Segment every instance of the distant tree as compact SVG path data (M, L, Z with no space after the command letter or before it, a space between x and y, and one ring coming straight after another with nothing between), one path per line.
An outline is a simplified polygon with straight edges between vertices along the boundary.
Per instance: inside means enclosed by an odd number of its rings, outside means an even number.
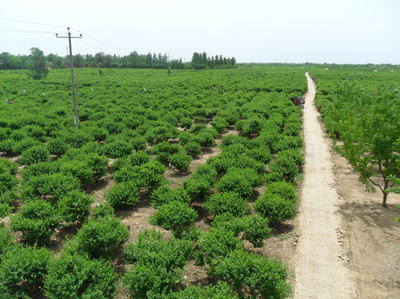
M29 76L34 79L42 79L46 77L48 73L47 58L39 48L31 48L31 53L30 58L31 58L29 66Z

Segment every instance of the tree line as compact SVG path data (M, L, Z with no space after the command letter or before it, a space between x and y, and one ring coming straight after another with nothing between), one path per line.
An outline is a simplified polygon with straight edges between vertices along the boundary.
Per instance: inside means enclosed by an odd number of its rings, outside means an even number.
M89 54L83 55L79 54L73 55L73 61L74 67L80 68L85 67L112 68L146 68L165 69L169 68L174 69L193 69L222 68L229 68L234 66L236 62L235 57L227 58L219 55L208 57L206 53L194 53L191 62L185 64L181 58L177 59L171 59L165 54L157 53L140 54L135 51L125 56L107 54L100 52L93 55ZM38 59L46 64L48 68L54 69L68 67L70 62L70 56L61 56L54 54L44 55L40 49L32 47L30 55L14 55L7 52L0 53L0 69L31 69Z
M230 58L223 57L222 55L219 55L208 57L206 52L200 53L195 52L193 54L191 62L192 68L197 69L205 69L210 68L214 69L219 68L229 68L233 67L236 63L236 59L234 57Z

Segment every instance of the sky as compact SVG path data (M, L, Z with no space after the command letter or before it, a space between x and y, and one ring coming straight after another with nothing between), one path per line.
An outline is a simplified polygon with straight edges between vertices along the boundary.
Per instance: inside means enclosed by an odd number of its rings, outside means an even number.
M55 33L65 35L66 27L70 26L74 35L82 33L83 39L73 39L73 52L82 54L102 52L120 55L126 55L135 50L140 53L154 52L167 54L172 58L181 58L189 62L193 52L205 52L209 55L221 54L227 57L235 56L238 62L327 63L385 63L400 64L400 0L204 0L200 1L182 0L73 0L66 1L48 0L2 0L0 12L0 52L9 52L15 54L28 54L31 47L38 47L46 53L65 55L67 50L67 39L55 39Z

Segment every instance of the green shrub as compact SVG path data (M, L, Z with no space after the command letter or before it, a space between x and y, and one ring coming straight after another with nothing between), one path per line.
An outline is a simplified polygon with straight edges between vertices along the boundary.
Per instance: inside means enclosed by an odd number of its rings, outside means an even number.
M181 280L181 270L175 268L173 271L169 271L164 268L159 268L138 264L130 272L126 273L123 279L124 285L128 290L132 298L144 299L151 298L164 298Z
M17 185L18 181L13 175L6 173L0 173L0 195L1 195L13 189Z
M61 173L69 174L74 177L79 179L82 185L91 184L94 180L93 175L93 171L90 169L85 161L71 160L73 161L68 161L61 163L60 168Z
M146 148L146 140L145 138L140 136L136 136L136 137L130 139L130 143L134 150L139 151L145 150Z
M165 204L169 203L173 201L179 201L185 203L190 203L191 199L187 193L184 189L180 187L175 189L172 189L166 185L164 185L152 192L151 197L151 204L155 207L157 208Z
M289 182L294 182L296 178L300 171L299 168L294 159L292 159L286 156L279 156L269 164L269 172L266 176L266 182L272 182L276 181L285 180Z
M17 142L15 142L13 149L12 147L12 152L15 153L22 153L32 147L39 146L44 147L39 141L33 138L29 137L25 137Z
M59 200L57 204L58 211L63 221L68 222L81 222L85 221L89 214L91 204L92 204L93 200L91 196L80 191L75 190L68 193Z
M12 210L12 208L9 204L3 203L0 202L0 218L5 217L11 214Z
M224 136L222 139L222 146L223 148L234 144L242 144L246 146L249 141L248 140L248 139L242 136L229 134L229 135Z
M243 249L243 245L241 241L230 231L223 230L217 229L213 229L208 232L203 234L200 238L199 243L199 248L201 265L204 262L209 264L215 258L228 255L231 251Z
M239 131L242 136L249 136L258 135L260 132L262 128L262 121L259 117L254 117L249 119L238 121L236 125L236 129Z
M132 181L136 185L141 188L147 188L149 191L159 186L164 180L163 175L166 169L160 162L156 161L151 161L147 163L140 166L127 166L115 172L113 176L115 181L119 183L126 181Z
M58 163L48 162L40 162L26 167L23 171L23 176L24 180L29 180L32 178L43 175L48 174L53 174L57 172L58 172Z
M40 162L44 162L49 160L50 153L46 146L41 145L37 145L29 148L23 151L21 156L20 161L22 164L29 165Z
M40 297L40 292L43 287L43 281L47 273L47 268L52 256L45 248L38 249L34 247L26 247L9 251L2 259L0 265L0 294L2 294L2 298L36 298Z
M231 286L238 290L246 289L250 297L259 298L282 299L289 295L289 286L286 281L287 275L287 269L278 261L268 259L267 257L239 250L230 252L225 256L220 257L214 261L208 271L209 276L213 279L226 281Z
M117 276L114 271L111 265L100 261L91 260L86 257L78 255L63 255L58 259L53 261L49 264L48 273L45 279L45 294L49 299L68 298L112 298L116 288L116 280Z
M104 218L92 219L85 223L78 232L74 240L70 243L71 248L67 252L85 253L91 258L95 258L112 259L120 247L122 243L126 241L129 235L128 230L125 225L120 222L116 217L106 217Z
M108 166L108 159L106 156L95 153L88 153L84 158L85 163L86 163L91 170L92 171L92 175L94 179L97 179L104 175Z
M183 185L185 190L192 199L193 200L204 200L209 194L211 190L211 187L210 182L202 178L198 179L199 178L192 178L185 180Z
M79 148L83 146L85 144L91 141L93 141L94 138L87 132L82 129L77 130L75 129L71 129L65 132L64 132L62 136L67 144L74 148Z
M231 169L226 173L216 185L218 192L235 192L240 195L244 199L249 200L253 197L254 193L253 188L259 183L259 178L257 174L249 169Z
M265 194L256 201L254 207L256 212L260 215L269 219L273 222L280 222L287 219L291 218L295 215L296 209L296 205L294 201L285 199L276 195Z
M216 134L212 133L214 132L207 131L203 131L197 135L199 144L202 146L206 147L210 147L214 145L215 144L215 140Z
M151 223L154 225L158 225L168 230L173 230L175 234L179 235L184 229L186 227L192 223L197 217L197 212L193 209L187 204L179 201L173 201L169 203L161 206L157 212L151 219Z
M192 178L196 180L199 179L207 181L210 185L211 184L216 180L218 174L215 168L209 164L202 164L196 169L192 176Z
M183 153L175 153L177 154L173 154L170 158L170 162L172 166L181 171L186 171L188 168L192 159L192 157Z
M5 173L12 174L10 175L15 175L17 172L17 168L18 168L17 164L12 162L5 158L0 158L0 174Z
M190 118L183 117L179 120L179 124L182 128L189 129L191 128L193 122L192 121Z
M90 218L93 219L99 219L112 216L114 215L114 208L110 205L107 203L100 203L102 204L98 205L91 209L90 214Z
M246 155L255 160L260 162L264 164L268 164L271 161L272 157L271 153L269 151L266 147L259 147L257 148L251 149L247 151Z
M127 157L118 159L118 160L113 163L112 167L114 170L118 170L122 168L126 165L133 166L140 166L149 162L150 160L149 155L148 155L144 152L136 152Z
M201 146L196 142L192 141L187 143L186 143L184 147L186 152L191 156L194 158L201 154Z
M16 147L16 141L15 141L11 139L6 139L1 141L0 142L0 152L3 152L8 155L13 154Z
M106 142L106 144L104 148L105 154L109 157L114 158L118 158L127 156L132 153L132 145L125 141L121 140L115 140L107 144Z
M25 203L19 212L11 218L11 227L13 231L22 231L22 237L27 243L32 244L37 243L41 245L45 244L49 241L52 234L59 225L59 219L55 210L50 203L40 200L33 200Z
M227 192L223 193L217 193L211 196L210 198L206 200L205 205L206 209L213 215L219 215L228 212L235 216L243 215L248 213L249 209L248 210L247 202L236 193L232 192Z
M91 127L90 130L90 132L92 136L95 140L99 142L101 141L105 141L108 136L109 136L109 132L104 128L98 127Z
M48 142L47 147L50 153L50 154L58 156L60 156L66 153L69 148L69 147L62 138L56 138L52 139Z
M242 219L243 223L244 231L243 238L251 243L256 247L263 247L263 240L271 236L271 230L268 226L268 222L265 218L255 215L250 215L252 216L247 216Z
M214 118L212 122L211 121L212 126L216 129L219 134L221 134L226 130L229 125L228 122L221 118Z
M158 231L153 229L151 230L146 230L140 233L136 241L124 247L124 255L127 262L140 264L158 268L160 267L172 271L177 268L181 268L185 265L187 261L192 255L192 251L194 250L192 242L188 240L182 240L172 239L167 241L162 239L162 234Z
M48 174L40 175L36 177L32 177L29 181L24 182L22 191L24 199L49 199L54 203L69 192L75 190L79 190L80 186L79 180L70 175L66 175L61 173L57 173L55 174Z
M276 195L286 200L293 201L297 201L297 191L296 186L290 183L284 181L280 181L278 182L274 182L267 185L266 186L266 194Z
M13 239L9 231L5 227L1 226L0 227L0 262L3 258L3 256L13 249L20 245L18 243L14 243Z
M171 299L203 299L207 298L212 299L239 299L238 294L230 287L224 282L219 282L215 285L207 286L197 286L193 285L186 287L184 290L177 292L172 293L166 298Z
M130 182L123 182L112 186L112 187L107 194L106 198L108 202L113 208L118 209L128 208L132 207L137 204L140 200L140 195L138 187L134 183Z
M221 214L214 217L212 223L212 227L218 230L223 230L233 232L234 236L238 236L240 232L244 231L244 223L243 218L239 217L236 217L229 213L223 213L225 214Z

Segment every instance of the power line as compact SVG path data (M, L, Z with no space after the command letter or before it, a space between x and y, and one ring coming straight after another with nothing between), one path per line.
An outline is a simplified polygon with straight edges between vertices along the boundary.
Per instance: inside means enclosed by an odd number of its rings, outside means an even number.
M0 18L0 20L2 20L12 22L16 22L29 24L33 24L37 25L53 27L58 28L66 28L63 26L57 25L44 23L40 22L36 22L32 21L23 20L8 18Z
M5 32L22 33L35 33L50 34L54 34L54 32L46 31L33 30L29 30L13 28L0 28L0 31Z

